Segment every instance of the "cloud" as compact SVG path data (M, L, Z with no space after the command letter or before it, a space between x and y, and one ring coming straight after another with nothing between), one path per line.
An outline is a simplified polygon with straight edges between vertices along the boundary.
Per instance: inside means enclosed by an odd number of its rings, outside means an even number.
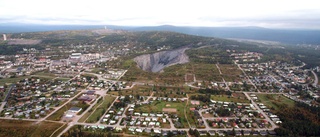
M317 0L302 1L292 0L243 0L239 1L229 0L203 0L199 1L191 0L127 0L110 0L106 1L100 0L92 0L88 1L82 0L30 0L26 1L8 0L0 0L0 23L20 23L43 24L55 24L59 25L63 24L92 25L104 25L108 24L113 25L141 26L148 25L171 25L194 26L258 26L262 27L291 28L315 28L320 29L320 11Z

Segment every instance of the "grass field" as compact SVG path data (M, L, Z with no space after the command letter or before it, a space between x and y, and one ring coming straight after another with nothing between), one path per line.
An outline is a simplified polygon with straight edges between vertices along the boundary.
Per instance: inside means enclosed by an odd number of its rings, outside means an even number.
M100 117L102 117L102 116L106 110L110 107L111 103L114 101L115 97L111 96L107 96L109 95L105 96L103 101L102 101L100 106L98 106L96 110L92 113L86 121L88 123L94 123L98 121L99 121Z
M241 96L237 97L229 97L229 95L211 95L211 99L217 101L231 102L240 103L249 103L249 99L248 101L245 97L239 97Z
M190 88L185 86L186 87L165 87L157 86L153 89L155 89L155 92L153 96L158 97L164 97L177 98L181 98L186 97L186 94L185 93L195 92L195 89Z
M49 116L47 119L48 120L60 121L65 112L71 108L71 105L66 104L66 105L62 107L57 111Z
M241 77L240 79L239 75L242 75L242 72L236 65L232 64L220 64L218 65L222 73L222 77L226 80L224 81L232 82L237 81L241 81Z
M36 76L23 76L19 77L11 78L0 79L0 85L9 84L15 83L23 79L30 78L40 78L42 82L42 80L48 81L53 79L55 77L48 76L44 76L38 75Z
M138 95L143 96L148 96L150 95L153 88L152 86L142 86L138 85L140 86L135 86L131 89L126 89L119 91L111 91L107 93L113 95L119 96L117 95L124 95L122 96L128 95L132 95L134 96L138 94Z
M108 92L108 94L115 95L120 95L124 96L127 95L131 95L136 96L134 95L146 96L150 96L152 91L156 91L153 96L156 97L163 97L165 96L173 98L185 97L185 94L183 93L195 92L196 90L186 86L171 87L159 86L143 86L137 85L130 89L126 89L119 91L114 91Z
M191 75L195 74L196 80L205 81L223 82L222 78L229 82L239 81L241 80L239 76L242 72L236 65L230 64L219 64L220 69L222 73L221 75L219 71L215 64L210 64L190 62L185 64L180 64L171 66L164 69L163 72L156 73L148 72L144 71L137 67L136 62L129 60L124 63L128 66L132 65L131 66L128 71L121 80L130 81L136 81L160 85L171 85L178 86L183 85L186 81L186 74Z
M184 75L186 74L185 65L187 64L180 64L171 66L164 69L163 72L155 73L144 71L138 67L137 66L135 62L131 60L127 60L129 61L126 61L126 65L129 65L131 62L131 67L129 68L127 73L121 78L121 80L130 81L136 81L148 83L153 84L163 84L176 85L180 85L184 84Z
M236 65L232 64L220 64L218 65L222 73L222 75L241 75L242 73L242 72Z
M77 121L79 122L83 122L91 115L92 111L98 107L100 103L101 104L103 100L102 98L100 99L99 99L95 105L86 113Z
M181 120L182 121L182 125L186 128L188 127L188 125L185 118L184 112L185 106L185 102L168 102L158 101L154 101L153 103L149 105L145 105L137 106L137 109L136 107L135 111L140 112L150 112L155 113L159 112L161 113L163 112L163 108L174 108L176 109L176 113Z
M154 80L155 79L157 75L155 73L143 71L142 69L138 68L137 64L132 60L128 60L124 62L123 66L126 66L126 68L129 68L127 72L120 80L129 81L138 81L142 82L155 83Z
M0 136L3 137L13 137L11 136L18 137L48 137L57 129L63 125L64 124L59 123L47 122L40 122L39 124L35 124L35 122L26 121L14 120L0 120Z
M66 127L67 129L68 123L65 123L65 124L58 128L60 128L60 129L53 133L52 137L57 137Z
M294 107L295 103L294 101L289 99L282 95L272 94L257 94L258 98L260 101L262 103L272 110L274 109L275 110L280 110L282 106L283 107Z
M215 64L201 64L193 63L193 68L194 72L193 72L195 75L197 80L206 81L212 81L221 82L222 80L222 79L218 70L218 69Z
M66 81L70 80L70 78L66 78L58 77L60 78L56 78L55 80L60 81Z
M29 76L21 76L23 77L10 78L0 79L0 85L4 85L4 84L8 83L12 84L10 83L15 83L23 79L31 77Z
M156 81L157 83L161 83L171 85L183 85L185 82L185 75L187 72L187 66L190 64L178 64L176 65L170 66L163 69L163 72L157 74L159 75L156 77Z
M46 76L56 77L54 74L47 71L39 71L41 72L37 72L32 75Z

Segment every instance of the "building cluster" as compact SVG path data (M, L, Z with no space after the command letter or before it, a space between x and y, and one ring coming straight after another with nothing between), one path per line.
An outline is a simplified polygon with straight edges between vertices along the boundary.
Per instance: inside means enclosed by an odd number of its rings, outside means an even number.
M263 54L255 52L240 52L233 50L232 51L228 50L226 51L231 53L230 55L234 60L237 63L256 62L254 61L260 60L263 55Z
M301 66L296 66L289 63L283 62L268 62L266 63L252 63L240 64L241 68L245 71L253 84L262 92L280 93L284 93L286 97L296 101L303 102L310 105L319 106L319 105L316 101L320 95L319 88L313 84L316 79L311 77L318 77L312 74L311 70L303 69L303 62Z

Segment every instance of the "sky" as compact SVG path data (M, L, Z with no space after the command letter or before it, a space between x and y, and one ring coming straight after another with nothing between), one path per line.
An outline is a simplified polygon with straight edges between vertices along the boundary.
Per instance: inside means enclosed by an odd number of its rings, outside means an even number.
M0 0L0 23L16 23L37 24L60 25L108 25L131 26L153 26L164 25L187 26L226 27L232 27L253 26L271 28L292 28L315 29L320 29L320 2L316 0Z

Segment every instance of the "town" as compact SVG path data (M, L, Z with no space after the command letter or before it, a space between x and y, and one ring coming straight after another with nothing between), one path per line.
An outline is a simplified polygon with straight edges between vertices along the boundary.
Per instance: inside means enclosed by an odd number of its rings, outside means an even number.
M312 106L319 107L319 102L315 101L320 97L317 73L320 72L319 67L312 69L303 69L304 62L299 61L295 64L287 62L273 61L259 62L264 55L256 52L231 50L225 51L233 61L233 65L215 64L211 65L218 74L222 75L228 73L236 77L224 77L220 80L207 81L198 78L197 74L184 74L185 85L179 86L151 83L139 81L127 81L123 78L129 70L114 67L119 56L142 51L136 47L127 45L109 48L106 52L91 52L89 50L102 47L94 45L74 45L70 47L55 47L57 51L63 52L62 56L56 56L51 46L41 50L32 48L24 49L15 55L0 55L0 65L1 119L18 120L29 120L38 122L45 121L52 121L64 124L59 136L67 135L77 124L83 131L111 131L115 133L122 133L136 135L158 135L162 136L198 134L202 136L248 135L276 135L275 129L282 125L282 119L272 112L283 107L292 106L296 101ZM156 51L165 50L167 47L161 47ZM198 91L204 94L199 94L193 91Z

